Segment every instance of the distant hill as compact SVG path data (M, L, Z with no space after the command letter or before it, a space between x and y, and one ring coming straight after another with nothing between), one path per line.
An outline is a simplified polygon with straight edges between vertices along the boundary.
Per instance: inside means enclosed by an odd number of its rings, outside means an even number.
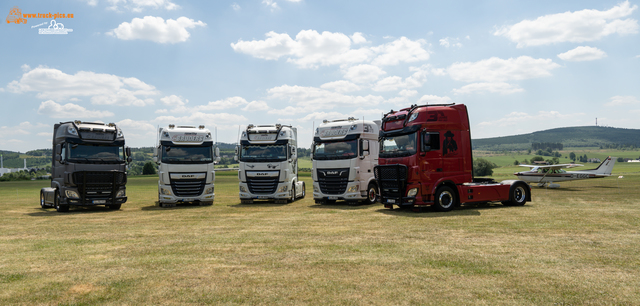
M477 139L472 140L473 150L525 150L531 148L531 143L537 142L556 143L561 143L566 147L602 147L631 146L640 147L640 129L629 129L608 127L590 126L585 126L581 127L571 127L559 128L518 135L500 137Z

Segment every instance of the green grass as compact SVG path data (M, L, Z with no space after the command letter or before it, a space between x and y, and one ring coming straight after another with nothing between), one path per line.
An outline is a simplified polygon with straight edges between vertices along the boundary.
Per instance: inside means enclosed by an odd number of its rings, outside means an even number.
M216 199L213 206L182 206L166 209L157 207L157 178L152 176L130 178L127 188L129 199L118 212L100 207L74 208L68 213L58 213L51 209L41 209L38 204L39 188L49 185L46 181L0 182L0 211L3 219L0 225L0 304L62 304L66 305L129 304L333 304L527 305L640 304L640 266L640 205L637 188L640 184L640 169L615 167L624 176L564 183L556 190L533 187L533 202L521 207L506 207L499 204L468 205L447 213L388 210L379 204L359 206L336 205L320 206L313 203L309 173L300 176L307 184L307 198L288 204L261 203L239 205L236 172L218 172L216 178ZM512 179L514 167L495 172L496 179Z

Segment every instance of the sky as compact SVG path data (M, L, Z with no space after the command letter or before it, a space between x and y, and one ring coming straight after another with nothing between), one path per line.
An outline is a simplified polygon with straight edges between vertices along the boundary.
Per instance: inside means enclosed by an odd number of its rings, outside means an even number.
M10 1L0 3L0 12L7 16L0 28L0 107L0 150L25 151L51 147L52 124L72 120L114 122L123 130L128 147L154 147L158 127L169 125L204 125L216 133L219 142L236 143L239 130L250 124L283 124L298 127L299 147L310 147L313 127L325 120L353 117L376 121L385 113L418 104L458 103L468 105L472 139L505 136L563 127L597 125L640 129L640 72L639 1L538 1L476 0L471 1L285 0L192 1L172 0L110 0ZM15 23L17 6L25 23Z

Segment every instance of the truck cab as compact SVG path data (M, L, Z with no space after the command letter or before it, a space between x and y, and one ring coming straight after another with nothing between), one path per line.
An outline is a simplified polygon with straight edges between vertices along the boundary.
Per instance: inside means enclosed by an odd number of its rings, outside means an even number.
M379 139L380 143L379 165L375 169L375 175L381 190L381 200L385 207L391 208L395 205L401 207L432 206L441 211L448 211L459 205L466 203L499 201L506 205L522 205L531 200L530 186L522 181L511 180L498 183L489 178L474 178L470 128L466 106L462 104L447 104L443 105L416 105L397 111L392 111L384 115Z
M336 200L343 200L353 204L364 201L369 204L375 203L378 195L378 186L375 180L373 169L378 163L379 146L378 137L380 121L376 122L350 118L330 121L326 120L316 129L312 146L312 165L313 191L314 199L317 204L335 203Z
M214 144L211 133L204 125L196 126L176 126L170 123L169 127L158 129L159 139L154 156L154 160L158 165L158 202L160 207L172 207L179 203L197 203L201 205L212 205L215 197L214 190L215 175L214 166L220 159L219 149Z
M250 123L240 137L240 143L236 148L235 159L239 161L239 196L242 203L252 203L256 200L273 200L277 203L288 203L305 196L305 183L298 180L297 130L293 127L279 124L271 125L254 125Z
M126 163L131 161L129 148L125 147L125 140L122 131L113 123L106 124L102 123L76 121L62 122L54 125L53 138L51 187L41 189L40 196L40 204L42 208L55 207L58 212L67 212L71 205L83 206L102 205L115 210L120 209L122 204L127 201L126 190L125 186L127 181Z

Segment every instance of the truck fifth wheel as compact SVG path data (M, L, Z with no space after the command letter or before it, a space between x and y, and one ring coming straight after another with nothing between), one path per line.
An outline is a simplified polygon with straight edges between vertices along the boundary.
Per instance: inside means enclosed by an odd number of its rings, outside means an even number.
M40 197L40 204L42 208L55 207L58 212L64 212L69 210L70 205L102 205L115 210L120 209L122 204L127 201L125 185L127 181L126 168L126 161L131 162L130 149L125 147L125 141L122 131L113 123L108 124L74 121L54 124L51 178L51 188L41 188Z
M239 196L242 203L251 203L255 200L273 200L277 203L285 203L294 201L305 196L305 183L298 180L297 132L296 128L279 124L255 126L251 124L241 133L240 144L236 149L236 158L239 162Z
M392 111L384 115L380 135L380 149L379 166L375 167L374 172L381 191L381 201L388 209L396 205L402 208L411 208L419 206L432 206L439 211L448 211L458 205L466 203L499 201L506 205L522 205L531 200L531 189L527 183L517 180L509 180L497 182L492 179L473 177L473 162L470 131L467 108L464 104L412 106L398 111Z
M312 160L313 193L315 202L319 204L332 203L338 200L344 200L351 204L364 201L369 204L375 203L378 193L378 189L372 168L378 164L378 137L380 121L375 122L349 118L340 120L325 121L316 129L312 149L313 153Z

